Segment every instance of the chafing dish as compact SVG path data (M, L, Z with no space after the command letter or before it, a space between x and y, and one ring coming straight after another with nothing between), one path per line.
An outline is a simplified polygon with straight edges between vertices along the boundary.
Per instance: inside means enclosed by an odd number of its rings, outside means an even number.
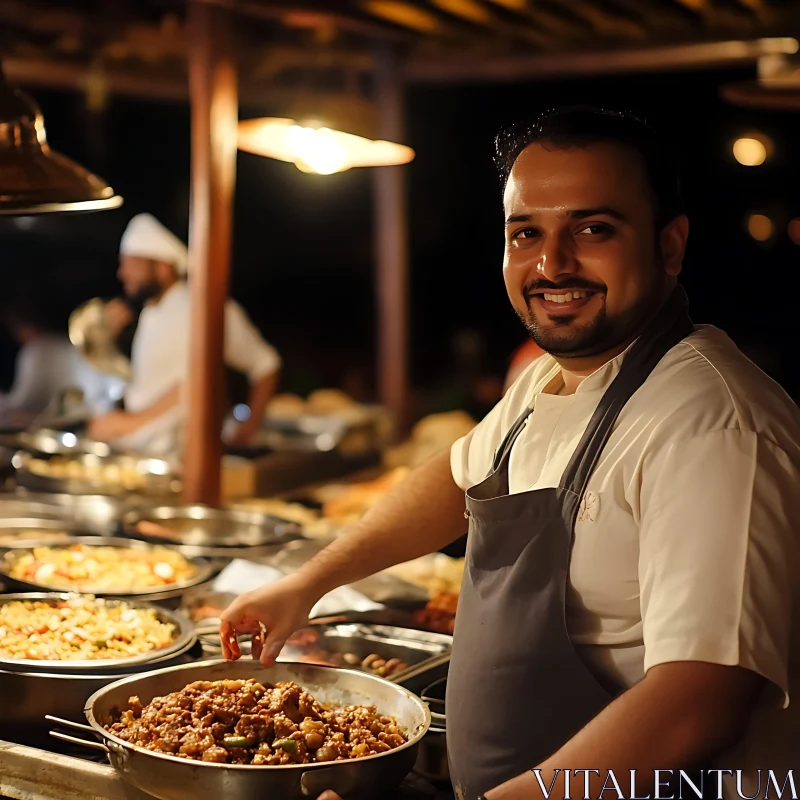
M200 552L197 548L215 549L272 545L280 545L302 538L300 525L267 515L243 510L217 509L198 504L192 505L167 505L134 507L123 516L124 531L128 536L149 541L186 545Z
M33 493L22 490L12 494L0 495L0 525L4 524L3 520L14 517L21 518L33 518L61 520L64 525L72 529L91 534L110 535L116 533L123 510L123 504L120 499L104 495L78 495L47 493Z
M62 520L50 518L26 517L0 517L0 547L17 547L25 543L38 542L46 542L50 545L70 541L75 535L74 529Z
M141 600L129 599L124 601L128 607L153 610L161 622L172 624L175 629L175 637L169 645L137 655L119 659L101 659L81 661L64 661L0 658L0 670L18 672L73 674L102 673L116 673L131 672L145 666L184 654L194 646L197 640L192 623L183 613L168 610ZM35 601L54 604L76 597L76 594L52 592L31 592L0 595L0 607L10 602L23 601ZM122 600L108 599L104 601L108 605L118 605Z
M430 725L429 710L419 699L401 687L368 674L304 664L279 663L267 669L249 659L235 662L213 661L164 669L119 681L96 692L87 702L86 715L89 725L82 728L100 739L87 744L105 749L112 764L127 782L161 800L194 800L198 797L224 797L233 800L262 800L267 797L295 800L317 796L328 788L352 800L386 796L413 768L419 743ZM129 696L136 695L144 705L155 697L179 690L192 681L253 678L267 682L296 681L323 703L375 705L383 714L394 716L409 739L400 747L377 755L333 762L279 766L242 766L195 761L150 751L128 743L105 730L104 725L112 722L116 710L126 708ZM58 737L74 743L87 742L60 733Z
M70 456L37 454L20 451L13 456L12 461L18 486L32 491L79 495L127 496L134 494L148 496L170 496L181 490L180 484L173 466L166 460L123 454L113 454L105 457L94 454L79 454Z
M152 545L139 541L121 538L93 536L89 537L75 537L69 544L59 545L51 545L46 542L40 543L27 543L25 547L12 547L0 548L0 579L7 587L21 591L74 591L74 587L66 586L45 586L11 577L9 573L15 558L30 551L37 546L67 548L75 544L90 546L108 546L121 548L152 549ZM91 590L94 595L106 597L137 597L153 599L159 599L183 592L191 587L198 586L211 578L217 569L217 565L198 557L183 556L197 569L194 577L183 582L137 590L123 590L117 591Z
M35 454L56 455L93 454L103 458L111 455L111 449L109 445L103 442L92 440L81 435L68 431L43 428L33 431L26 431L13 435L0 436L0 445L18 451L23 451Z

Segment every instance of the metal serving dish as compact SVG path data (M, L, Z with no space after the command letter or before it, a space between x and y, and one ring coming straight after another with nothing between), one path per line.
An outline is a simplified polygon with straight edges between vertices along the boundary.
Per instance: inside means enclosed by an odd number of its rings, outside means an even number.
M12 461L18 486L36 492L78 495L99 495L121 497L133 495L164 497L173 495L180 490L180 482L171 464L167 460L123 454L103 456L92 454L61 455L37 454L21 451L13 456ZM65 461L63 476L42 473L42 462L55 462L58 458ZM113 469L130 476L137 475L137 485L126 485L122 479L115 480L109 476ZM86 472L86 477L72 477L68 475L71 463L78 472Z
M92 454L102 457L111 455L111 448L107 443L94 440L72 432L47 428L43 428L33 431L26 431L13 435L0 436L0 446L11 448L18 451L23 451L34 454L57 455Z
M147 541L177 544L199 548L243 547L284 544L302 538L302 532L299 525L267 515L243 510L218 509L202 505L165 505L134 508L123 515L123 524L126 535Z
M196 643L180 651L155 657L147 663L121 670L97 671L89 670L79 673L57 671L53 667L49 672L37 671L24 671L0 669L0 698L14 698L13 702L0 702L0 727L4 728L41 730L46 724L46 714L77 722L85 718L84 709L88 698L105 686L126 677L155 669L193 662L203 654L200 646Z
M174 640L165 647L127 658L77 661L63 661L43 660L0 658L0 670L17 672L100 673L131 671L184 653L193 647L197 640L193 625L184 614L168 610L140 600L125 600L126 605L136 608L153 610L161 622L173 624L176 632ZM21 601L36 601L54 604L78 596L70 593L41 592L37 593L20 593L0 595L0 607L10 602ZM106 599L106 605L118 605L122 600Z
M68 543L76 534L74 527L63 520L51 518L25 517L0 517L0 547L16 547L33 542L46 542L50 545Z
M63 525L82 532L108 536L117 532L124 505L118 498L102 495L79 495L44 493L30 493L23 490L7 495L0 495L0 526L4 525L7 518L34 518L60 520Z
M74 593L76 588L69 586L45 586L11 577L9 572L15 558L30 551L37 546L60 548L67 548L75 544L90 546L108 546L129 549L152 549L153 545L143 542L122 538L89 536L87 537L75 537L69 544L51 545L46 542L36 543L27 543L25 547L10 547L0 548L0 579L7 587L20 591L67 592ZM83 593L90 593L104 597L137 597L155 599L165 595L169 596L176 592L181 593L191 587L198 586L211 578L219 566L203 558L183 556L196 567L196 575L191 579L183 582L137 590L125 590L115 591L82 589Z
M235 662L211 661L159 670L118 681L96 692L87 702L85 715L91 727L83 726L100 740L101 744L58 735L73 743L83 743L106 751L111 762L124 780L160 800L195 800L199 797L224 797L228 800L262 800L267 797L294 800L318 797L324 790L331 789L349 800L370 800L388 795L413 768L419 744L431 721L426 705L402 687L367 674L304 664L279 663L267 669L249 659ZM129 697L137 695L143 704L199 680L243 679L254 678L262 682L296 681L322 703L375 705L381 713L395 717L409 740L396 749L368 757L332 762L278 766L263 766L216 764L184 759L134 746L106 731L104 725L113 722L119 711L127 707Z

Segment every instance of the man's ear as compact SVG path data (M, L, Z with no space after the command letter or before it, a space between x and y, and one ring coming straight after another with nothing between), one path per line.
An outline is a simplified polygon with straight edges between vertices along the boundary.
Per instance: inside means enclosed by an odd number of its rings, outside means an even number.
M660 232L659 240L663 269L669 275L675 277L681 272L687 244L689 229L689 223L686 215L682 214L670 221Z

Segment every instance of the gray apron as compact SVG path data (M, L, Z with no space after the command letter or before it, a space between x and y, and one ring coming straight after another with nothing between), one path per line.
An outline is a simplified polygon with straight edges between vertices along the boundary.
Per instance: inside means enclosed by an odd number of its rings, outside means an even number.
M508 470L511 450L533 409L528 409L515 423L497 452L488 478L466 492L466 514L469 524L465 570L456 619L454 643L447 682L446 708L448 753L452 783L458 800L471 800L547 759L613 700L615 689L601 684L574 649L565 622L565 601L575 520L588 480L623 407L664 355L693 331L685 293L679 286L624 358L619 373L603 395L558 487L509 495Z

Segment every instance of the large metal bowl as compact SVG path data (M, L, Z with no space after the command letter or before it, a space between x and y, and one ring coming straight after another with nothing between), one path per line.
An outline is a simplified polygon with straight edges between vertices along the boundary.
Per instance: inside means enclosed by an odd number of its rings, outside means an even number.
M68 674L87 673L131 672L144 667L184 653L193 647L197 640L193 624L184 614L168 610L140 600L125 600L126 605L136 608L153 610L161 622L172 624L176 631L174 640L165 647L126 658L73 661L62 661L0 658L0 670L19 672L60 673ZM67 600L77 595L68 593L41 592L37 593L20 593L0 595L0 607L13 601L35 601L53 604ZM112 599L105 599L106 605L117 605L124 601Z
M69 542L77 534L74 525L67 523L63 520L55 518L27 517L0 517L0 547L15 547L24 546L32 542L46 542L51 545Z
M214 508L196 503L195 505L164 505L135 507L123 515L123 524L126 535L148 541L184 545L198 548L247 547L251 546L280 545L303 538L300 525L272 516L250 511Z
M385 797L414 767L418 747L430 724L429 710L419 699L401 687L368 674L305 664L279 663L265 670L257 662L240 660L236 662L212 661L163 669L124 679L100 689L86 703L86 717L91 727L108 749L110 761L126 781L160 800L188 800L223 797L227 800L263 800L269 798L292 800L318 796L328 788L349 799ZM323 703L375 705L381 713L395 717L408 738L407 743L393 750L362 758L326 763L279 766L251 766L205 763L154 752L128 743L105 730L104 725L112 723L116 714L127 707L129 696L138 696L143 704L199 680L243 679L254 678L262 682L296 681Z
M111 537L88 536L86 537L75 537L69 544L27 543L25 547L0 547L0 581L10 589L22 592L34 591L47 592L64 592L73 593L77 590L71 586L45 586L11 577L9 573L14 558L32 550L36 546L56 548L67 548L75 544L90 546L107 546L131 549L152 549L153 545L135 540ZM209 580L218 569L218 565L199 557L183 556L196 567L196 575L188 581L136 590L131 589L114 591L84 587L81 593L91 593L99 596L125 598L136 597L156 599L165 594L180 593L192 587L197 586Z
M100 495L118 497L137 495L152 497L163 497L174 496L180 489L180 482L172 464L162 459L141 457L127 454L113 454L105 456L86 453L67 456L61 455L35 454L19 450L12 459L17 485L34 492L80 495ZM142 477L142 483L132 486L111 479L101 480L90 477L73 477L44 474L37 468L41 462L64 458L84 470L97 469L109 470L114 467Z
M43 428L33 431L25 431L12 435L6 435L0 436L0 446L12 448L17 451L24 451L34 454L59 455L92 454L102 457L111 456L111 448L107 443L90 439L84 436L72 432L47 428Z
M64 526L81 532L108 536L116 533L123 510L123 501L113 497L104 495L78 495L47 493L31 493L24 491L19 491L12 494L0 495L0 526L4 526L8 518L34 518L60 520Z

